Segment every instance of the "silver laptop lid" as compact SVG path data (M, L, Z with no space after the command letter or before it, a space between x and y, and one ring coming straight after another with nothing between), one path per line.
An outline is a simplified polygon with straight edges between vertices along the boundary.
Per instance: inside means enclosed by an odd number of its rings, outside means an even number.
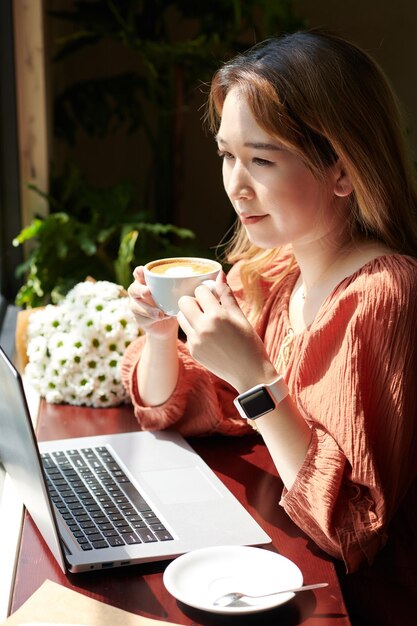
M62 570L66 571L65 561L57 531L57 525L53 508L47 490L43 471L40 460L38 448L23 388L21 377L0 346L0 458L6 470L16 485L17 491Z

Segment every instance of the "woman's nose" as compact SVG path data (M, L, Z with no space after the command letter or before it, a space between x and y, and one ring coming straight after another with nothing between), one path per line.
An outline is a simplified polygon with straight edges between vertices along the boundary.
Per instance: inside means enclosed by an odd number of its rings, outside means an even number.
M235 162L233 169L229 174L228 179L226 182L226 190L229 197L233 200L246 199L252 197L253 191L243 167Z

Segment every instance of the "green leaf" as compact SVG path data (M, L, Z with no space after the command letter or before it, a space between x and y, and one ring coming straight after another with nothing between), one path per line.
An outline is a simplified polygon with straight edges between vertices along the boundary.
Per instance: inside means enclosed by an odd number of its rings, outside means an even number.
M17 246L22 244L26 241L30 240L38 235L43 225L43 220L37 218L32 221L30 225L22 229L22 230L13 240L13 246L17 247Z
M116 232L117 228L114 224L113 226L110 227L105 229L98 230L96 235L98 243L103 243L105 242Z
M121 240L117 259L115 262L115 270L117 282L125 287L129 285L132 280L132 271L131 264L134 258L135 246L140 231L133 230L123 235Z
M93 256L97 251L97 246L93 239L84 231L81 231L80 236L79 234L78 240L81 250L88 256Z

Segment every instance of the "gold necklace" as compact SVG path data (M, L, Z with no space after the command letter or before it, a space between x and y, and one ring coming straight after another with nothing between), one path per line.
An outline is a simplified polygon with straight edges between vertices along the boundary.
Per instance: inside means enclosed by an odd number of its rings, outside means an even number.
M332 267L327 267L317 278L310 286L310 290L313 290L326 275ZM300 298L304 301L306 300L308 293L307 293L305 284L302 281L301 273L300 275L301 283L299 289L300 294Z
M297 289L293 292L293 298L294 296L294 295L299 294L300 299L305 300L307 295L305 286L301 281L301 283ZM302 279L300 274L300 280L302 281Z

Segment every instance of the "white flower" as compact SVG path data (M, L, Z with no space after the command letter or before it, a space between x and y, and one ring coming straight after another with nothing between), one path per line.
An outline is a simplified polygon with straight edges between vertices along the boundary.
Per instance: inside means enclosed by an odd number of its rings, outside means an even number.
M129 300L122 287L108 281L86 282L77 284L57 306L48 305L30 316L28 327L28 344L27 351L29 362L26 368L26 375L30 383L48 402L100 407L113 406L130 400L121 382L120 369L121 358L126 348L140 333L129 305Z
M48 348L48 341L46 337L42 335L35 335L32 339L28 344L27 349L27 353L29 360L33 363L40 363L44 362L47 356Z

